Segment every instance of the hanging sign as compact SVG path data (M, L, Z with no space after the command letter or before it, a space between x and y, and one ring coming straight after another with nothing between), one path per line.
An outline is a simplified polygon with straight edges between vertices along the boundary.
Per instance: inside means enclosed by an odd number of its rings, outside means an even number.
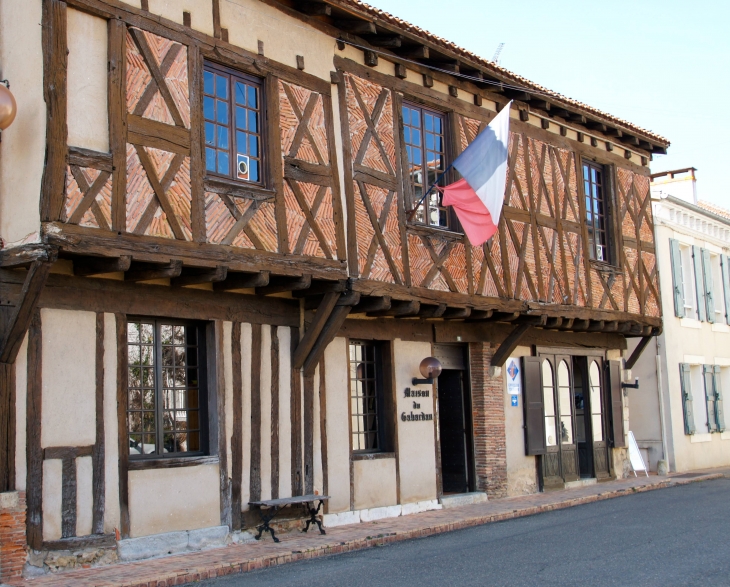
M511 397L511 407L518 407L518 398L522 392L522 381L519 358L510 357L507 362L506 368L507 378L507 389L508 393Z

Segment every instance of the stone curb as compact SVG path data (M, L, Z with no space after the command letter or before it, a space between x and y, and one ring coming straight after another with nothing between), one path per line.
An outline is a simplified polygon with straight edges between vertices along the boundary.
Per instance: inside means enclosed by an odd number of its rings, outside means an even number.
M443 523L425 528L384 533L334 544L326 544L315 547L310 550L266 555L237 563L229 563L197 569L188 568L177 572L162 573L156 577L143 582L120 582L103 581L104 587L168 587L235 574L239 574L298 561L362 550L373 547L387 545L406 540L431 536L462 529L544 513L633 494L721 478L726 475L719 473L703 475L687 479L675 479L669 478L661 482L643 486L612 490L594 495L574 498L543 505L528 507L498 514L468 517L449 523ZM28 582L22 581L11 585L32 587L33 581ZM58 578L60 586L71 583L64 583L62 574Z

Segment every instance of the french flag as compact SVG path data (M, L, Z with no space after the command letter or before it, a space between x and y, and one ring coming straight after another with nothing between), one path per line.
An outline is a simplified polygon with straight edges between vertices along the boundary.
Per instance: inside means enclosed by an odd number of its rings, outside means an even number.
M480 246L496 234L504 199L508 158L510 102L474 140L452 164L464 178L443 188L443 205L453 207L468 239L473 246Z

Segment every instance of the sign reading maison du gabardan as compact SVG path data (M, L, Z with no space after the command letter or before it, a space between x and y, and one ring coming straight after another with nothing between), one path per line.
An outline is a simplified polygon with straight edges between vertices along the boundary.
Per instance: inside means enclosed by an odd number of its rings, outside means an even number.
M433 421L433 414L424 413L423 411L415 411L421 409L421 405L418 401L413 401L412 410L408 413L404 411L401 414L401 420L405 422L418 421ZM404 392L404 398L430 398L430 390L426 389L426 390L406 388Z

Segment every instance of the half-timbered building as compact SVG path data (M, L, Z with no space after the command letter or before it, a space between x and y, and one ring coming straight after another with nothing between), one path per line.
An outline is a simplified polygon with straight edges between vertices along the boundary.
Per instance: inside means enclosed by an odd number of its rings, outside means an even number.
M307 494L329 495L324 521L331 526L449 506L449 499L491 499L624 475L624 405L620 363L628 337L654 337L662 327L649 188L649 161L669 145L661 136L547 90L457 46L355 0L30 0L0 3L0 67L19 103L18 117L0 141L0 315L0 491L18 492L11 505L28 518L17 541L38 552L115 546L134 558L133 540L154 536L167 553L227 540L259 522L248 502ZM507 189L498 233L484 246L472 247L436 193L414 210L424 191L512 99ZM436 381L415 382L422 359L434 356L444 368ZM450 170L441 182L458 179Z

